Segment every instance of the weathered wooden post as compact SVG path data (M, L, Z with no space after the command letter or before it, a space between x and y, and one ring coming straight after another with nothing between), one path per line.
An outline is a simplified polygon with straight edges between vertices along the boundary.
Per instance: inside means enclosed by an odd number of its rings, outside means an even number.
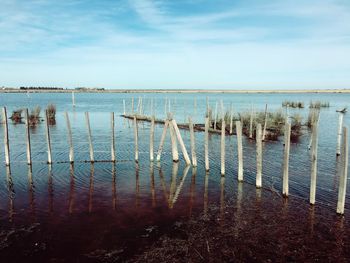
M72 106L75 107L76 106L75 101L75 96L73 91L72 94Z
M209 139L209 117L206 117L205 120L205 146L204 144L205 148L205 167L206 171L209 171L209 145L208 147Z
M237 142L238 160L238 180L239 182L243 181L243 152L242 135L242 126L240 121L236 121L236 126Z
M115 150L115 123L114 112L111 112L111 161L114 162L116 161ZM124 109L125 111L125 108Z
M126 108L125 99L123 99L123 113L125 116L126 112Z
M214 119L214 130L216 131L217 118L218 110L218 102L216 102L215 111L214 116L215 114Z
M266 132L267 122L267 103L265 106L265 112L264 121L264 125L262 137L262 140L265 141Z
M9 166L10 164L10 149L9 142L8 125L7 111L6 107L3 107L3 111L4 127L4 138L5 156L5 162L6 166Z
M153 115L151 119L150 136L150 161L153 161L154 159L154 134L155 122L155 118Z
M339 156L341 152L341 140L342 134L343 122L343 118L344 114L343 113L339 113L338 130L337 137L337 141L336 156Z
M221 175L225 175L225 126L226 126L224 118L222 118L221 129Z
M29 115L27 107L24 111L25 116L26 140L27 143L26 144L27 162L28 165L30 165L32 164L31 151L31 146L30 135L29 124L28 117Z
M174 127L171 121L172 117L170 117L169 120L170 120L169 127L170 135L171 139L172 153L173 162L177 162L179 161L179 157L178 153L177 142Z
M192 162L193 167L195 167L197 166L196 149L195 144L195 140L194 129L191 117L189 117L189 124L190 134L191 146Z
M45 124L46 122L46 135L47 145L48 159L47 163L50 164L52 163L52 159L51 146L50 129L49 124L49 119L48 112L49 111L45 110L45 115L46 119Z
M166 136L166 132L169 125L169 120L166 119L165 122L163 130L161 137L161 139L158 150L157 157L157 161L159 162L161 158L161 155L164 143Z
M290 143L291 129L291 125L290 123L286 123L285 125L284 144L285 145L284 150L283 172L283 189L282 193L284 197L288 197L289 193L289 161Z
M347 127L343 127L343 131L342 154L341 160L342 164L342 168L339 180L338 200L337 205L337 213L340 214L344 214L345 203L346 193L347 182L348 170L348 131Z
M256 135L256 143L257 163L257 167L256 182L256 186L257 188L261 188L262 186L262 128L260 123L257 124Z
M68 142L70 147L69 154L69 159L70 163L73 163L74 161L74 156L73 143L71 127L69 117L67 112L65 112L65 116L67 128L68 134Z
M93 164L94 160L94 154L92 141L92 137L90 125L89 114L88 112L85 112L86 125L88 133L89 146L90 156L90 160Z
M174 126L175 133L177 137L177 139L180 145L180 147L182 151L186 164L189 165L191 164L190 158L189 157L185 146L183 141L179 130L176 122L175 119L172 119L171 121L173 128Z
M231 135L233 132L233 109L232 104L231 102L230 109L230 119L229 134Z
M253 106L251 106L250 122L249 133L249 139L253 139L253 114L254 114L253 110Z
M135 161L138 162L139 153L138 152L138 133L137 120L135 115L133 119L134 132L135 148Z
M318 138L318 133L317 135L318 123L317 118L313 121L312 128L312 133L311 152L311 162L312 160L311 169L311 174L310 193L310 204L314 205L315 204L316 190L317 168L317 158Z

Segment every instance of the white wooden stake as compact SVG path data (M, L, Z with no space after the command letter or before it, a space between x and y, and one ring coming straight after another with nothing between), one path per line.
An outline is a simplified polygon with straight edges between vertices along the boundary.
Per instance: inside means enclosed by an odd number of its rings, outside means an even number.
M243 152L242 135L242 126L240 121L236 121L236 126L237 142L238 160L238 181L243 181Z
M94 154L92 141L92 137L90 125L89 114L88 112L85 112L86 125L88 133L89 148L90 154L90 161L93 162L94 162Z
M256 137L256 141L257 163L257 167L256 182L256 186L257 188L261 188L262 186L262 138L261 123L257 124Z
M283 192L282 190L283 196L288 197L289 193L289 163L290 143L291 129L291 125L290 123L286 123L285 125L284 144L285 144L284 151L283 171Z
M69 154L69 159L70 163L73 163L74 161L74 156L73 143L71 127L69 117L67 112L65 112L65 116L67 128L68 134L68 142L70 147Z
M344 214L345 203L346 195L347 180L348 172L348 131L347 127L343 127L343 132L342 153L342 159L341 157L342 165L342 169L341 174L339 180L338 201L337 204L337 213L340 214Z

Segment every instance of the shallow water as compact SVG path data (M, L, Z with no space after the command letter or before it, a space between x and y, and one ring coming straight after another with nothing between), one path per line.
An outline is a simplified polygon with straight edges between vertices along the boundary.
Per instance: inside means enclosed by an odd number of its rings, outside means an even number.
M165 96L171 100L171 108L178 123L183 122L190 114L196 123L203 123L207 96L211 105L215 109L215 102L223 99L226 108L232 101L235 112L248 111L253 103L255 110L263 110L267 102L270 110L280 109L283 99L305 101L306 109L293 110L307 117L308 111L307 106L310 100L330 101L331 107L320 111L316 205L335 213L338 184L337 168L338 162L335 156L337 125L338 119L336 109L346 106L350 98L350 94L130 94L95 94L79 93L75 95L77 106L72 108L70 94L35 93L31 94L0 94L0 105L7 106L9 114L14 109L39 105L43 108L52 101L57 107L56 125L51 126L52 153L54 163L50 166L46 164L47 157L44 122L31 131L33 165L31 170L26 164L24 124L9 124L12 166L5 168L3 149L0 155L0 214L1 230L17 229L38 223L43 234L49 236L52 244L56 244L57 248L44 244L47 258L61 249L72 249L71 254L78 255L89 253L95 250L121 246L125 257L137 253L139 247L148 243L154 232L164 232L171 223L205 211L210 204L217 204L236 195L237 185L237 144L235 136L226 136L226 177L222 179L220 173L220 135L210 135L209 149L210 157L210 173L206 174L204 168L204 133L195 133L198 164L198 169L186 168L181 153L179 164L172 163L170 139L168 135L160 164L149 162L149 123L139 123L139 145L140 157L139 164L134 163L133 124L119 116L123 111L123 98L129 112L131 107L131 97L135 97L135 109L139 95L143 97L145 114L150 114L151 98L154 103L156 117L164 118ZM296 198L304 203L308 203L310 179L310 153L307 148L310 138L307 130L297 143L291 143L289 198ZM282 139L277 142L265 142L263 149L263 190L281 194L283 149ZM110 111L116 112L116 149L117 163L103 162L89 163L89 150L84 115L89 110L95 156L95 160L110 160ZM255 186L256 159L254 142L244 139L244 183ZM68 145L64 111L69 113L72 127L75 159L74 167L68 163ZM157 149L163 126L155 125L155 149ZM185 144L189 146L189 131L181 131ZM349 115L345 114L344 123L349 124ZM35 246L35 238L30 238L29 243ZM3 129L0 129L0 137L3 138ZM350 212L346 207L345 216ZM346 204L350 203L347 196Z

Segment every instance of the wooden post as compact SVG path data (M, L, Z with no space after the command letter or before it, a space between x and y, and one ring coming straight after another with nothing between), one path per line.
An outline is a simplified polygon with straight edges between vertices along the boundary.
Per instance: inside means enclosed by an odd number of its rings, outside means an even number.
M215 114L214 119L214 130L216 130L217 117L218 107L218 102L216 102L215 111L214 116Z
M28 116L29 116L28 110L27 107L24 111L25 116L26 140L27 143L26 144L27 162L28 165L30 165L32 164L31 151L30 131L29 128Z
M123 99L123 114L125 115L126 114L126 110L125 99Z
M166 132L169 125L169 120L166 120L164 126L163 131L161 136L161 140L159 146L157 156L157 161L159 162L161 158L161 155L165 139L166 135Z
M251 106L251 110L250 121L249 134L249 138L252 139L253 139L253 106Z
M195 167L197 166L196 149L195 144L195 140L194 129L191 117L189 117L189 124L190 134L191 146L192 162L193 167Z
M172 150L172 154L173 162L178 162L179 160L178 150L177 146L177 142L174 127L171 121L170 120L169 127L170 134L171 140Z
M233 132L233 109L232 104L231 102L230 111L230 121L229 134L231 135Z
M342 156L341 160L342 164L342 170L340 175L339 184L338 196L337 209L337 213L340 214L344 214L345 203L346 193L347 182L348 170L348 131L347 127L343 127L343 133L342 152Z
M258 125L257 123L256 138L256 146L257 146L256 150L257 154L257 167L256 182L256 186L257 188L261 188L262 186L262 133L261 129L262 129L260 122Z
M47 147L48 155L48 159L47 163L50 164L52 163L51 145L50 131L49 124L49 119L47 110L45 110L46 124L46 133Z
M71 127L69 117L67 112L65 112L65 117L67 126L68 136L68 140L70 148L69 153L69 159L70 163L73 163L74 161L74 156L73 143Z
M131 113L134 114L134 97L132 97L131 104Z
M223 117L222 121L221 126L221 175L225 175L225 121Z
M317 153L318 143L318 139L317 128L318 130L317 120L314 120L313 124L312 125L312 131L311 156L311 162L312 160L311 169L311 174L310 193L310 204L314 205L315 204L316 190L317 169Z
M72 92L72 105L74 108L76 104L75 103L75 99L74 92Z
M150 161L153 161L154 159L154 134L155 122L155 118L153 115L151 119L150 136Z
M8 125L7 111L6 107L3 107L3 111L4 127L4 137L5 155L5 162L6 166L9 166L10 164L10 149L9 142Z
M182 151L186 164L189 165L191 164L190 158L189 157L185 146L183 141L179 130L176 122L175 119L172 119L171 121L173 128L174 126L175 133L177 137L177 139L180 145L180 147Z
M135 115L133 120L134 126L133 124L134 128L134 132L135 148L135 161L138 162L139 153L138 152L138 133L137 120Z
M291 125L290 123L286 123L285 125L284 144L285 145L284 150L283 172L283 189L282 193L284 197L288 197L289 193L289 159L290 145Z
M111 112L111 161L114 162L116 161L115 150L115 125L114 112ZM124 101L125 103L125 100ZM124 109L125 111L125 108Z
M341 140L342 134L343 122L343 118L344 114L343 113L339 113L338 129L337 138L337 142L336 155L339 156L341 152Z
M242 126L240 121L236 121L236 126L237 142L238 160L238 181L243 181L243 153L242 136Z
M262 137L262 141L265 141L266 132L267 120L267 103L265 106L265 112L264 121L264 125Z
M85 112L86 125L88 133L89 146L90 154L90 160L93 164L94 160L94 156L92 140L91 129L90 127L89 114L88 112Z
M209 131L208 133L209 127L209 117L206 117L205 120L205 167L206 171L209 171L209 145L208 147L209 139Z

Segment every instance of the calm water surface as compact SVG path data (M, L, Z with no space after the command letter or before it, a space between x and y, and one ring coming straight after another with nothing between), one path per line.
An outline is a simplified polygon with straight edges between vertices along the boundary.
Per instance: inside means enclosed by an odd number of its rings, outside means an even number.
M51 166L46 164L47 157L44 122L31 130L33 165L31 169L26 165L25 142L25 128L23 124L9 124L12 166L5 168L3 145L0 155L0 222L2 231L20 229L39 224L42 233L52 238L53 243L58 240L64 241L66 250L72 249L71 254L85 254L99 249L112 247L118 244L124 248L122 253L133 254L142 241L146 243L152 231L165 231L170 223L202 212L211 204L219 204L222 200L234 197L237 189L237 144L235 135L226 138L226 176L223 184L220 172L220 136L210 135L210 174L204 172L204 133L196 133L198 169L186 168L181 154L179 164L172 163L170 137L167 138L161 163L149 163L149 123L139 123L139 142L140 160L138 165L134 163L133 124L119 116L123 111L123 99L129 112L131 108L131 98L135 97L135 108L138 96L143 98L145 115L151 113L151 99L153 99L156 117L164 118L165 98L171 99L171 108L178 123L182 123L190 116L198 123L203 123L207 98L214 109L216 101L223 100L226 108L232 104L236 112L249 111L252 103L256 111L263 111L266 103L271 111L280 109L283 100L305 101L305 109L289 111L299 113L306 118L308 111L307 105L312 100L329 101L331 106L321 110L319 128L318 165L316 205L335 212L337 197L339 163L335 155L338 116L335 110L348 106L350 94L127 94L97 94L79 93L75 95L77 105L73 110L70 94L33 93L28 95L24 94L0 94L0 105L8 108L9 115L14 109L39 105L44 109L48 103L54 103L57 107L56 125L51 126L53 162ZM310 179L310 153L307 147L311 138L306 130L297 143L291 143L290 168L290 198L298 198L302 202L308 202ZM278 141L265 143L263 149L263 190L281 193L283 149L282 138ZM104 162L88 163L89 155L84 111L89 111L96 160L110 160L110 112L116 112L116 147L117 163ZM244 139L244 181L254 189L256 167L254 142ZM69 113L73 132L74 150L76 163L72 167L68 162L68 142L64 115L65 110ZM155 125L155 148L157 149L163 126ZM181 131L188 150L190 145L188 131ZM35 240L30 239L27 245L42 248L43 244L35 244ZM349 114L344 117L344 124L349 124ZM59 250L51 247L50 255ZM0 129L0 137L3 138L3 129ZM349 206L349 194L345 205ZM345 216L350 213L346 207ZM136 244L135 236L140 237Z

